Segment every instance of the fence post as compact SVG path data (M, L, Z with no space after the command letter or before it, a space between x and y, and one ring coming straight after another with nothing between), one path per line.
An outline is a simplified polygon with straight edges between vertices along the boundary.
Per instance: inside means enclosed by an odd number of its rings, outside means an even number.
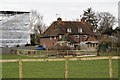
M68 55L68 49L67 51L67 57Z
M57 51L57 58L58 56L58 49Z
M22 61L23 60L19 59L19 80L22 80Z
M65 59L65 76L66 80L68 80L68 59Z
M109 68L110 80L112 80L112 57L110 55L109 60Z
M16 52L18 56L19 54L19 52L17 48Z
M48 58L48 54L50 54L48 52L48 48L46 53L47 53L45 56Z

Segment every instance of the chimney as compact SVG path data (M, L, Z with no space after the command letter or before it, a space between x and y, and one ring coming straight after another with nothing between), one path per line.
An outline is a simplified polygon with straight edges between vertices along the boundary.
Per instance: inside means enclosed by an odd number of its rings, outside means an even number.
M58 22L62 22L62 18L58 17L57 20Z
M57 20L58 21L62 21L62 18L58 17Z
M85 18L84 17L81 19L81 23L85 23Z

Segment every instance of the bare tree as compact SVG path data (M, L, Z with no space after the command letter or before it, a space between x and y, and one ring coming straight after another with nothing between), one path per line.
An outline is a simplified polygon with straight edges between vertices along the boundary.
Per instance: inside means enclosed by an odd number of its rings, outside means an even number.
M41 34L42 32L43 20L43 16L39 14L36 10L31 10L30 13L31 13L30 17L31 31L34 33L38 33ZM38 32L36 32L36 31L37 31Z
M104 33L107 29L112 28L113 28L114 24L115 26L116 21L115 17L111 14L108 12L100 12L100 14L99 12L97 16L98 22L98 29L102 35L102 33Z
M46 27L45 23L42 28L42 33L43 35L43 31L44 33L48 27L47 25Z
M35 41L32 41L36 43L34 44L39 44L39 40L40 36L42 33L44 29L45 25L43 22L43 16L39 14L36 10L31 10L30 13L30 21L31 33L34 34L35 38L34 36L35 40L34 38Z

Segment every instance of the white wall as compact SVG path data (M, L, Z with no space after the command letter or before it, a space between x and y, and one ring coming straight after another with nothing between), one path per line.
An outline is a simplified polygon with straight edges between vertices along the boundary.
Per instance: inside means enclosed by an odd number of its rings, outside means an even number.
M30 30L30 14L29 13L26 13L22 14L18 14L11 16L9 16L9 17L5 19L4 17L2 20L0 26L0 33L3 35L0 35L0 44L2 44L2 46L10 46L23 45L29 43L30 43L30 32L29 34Z

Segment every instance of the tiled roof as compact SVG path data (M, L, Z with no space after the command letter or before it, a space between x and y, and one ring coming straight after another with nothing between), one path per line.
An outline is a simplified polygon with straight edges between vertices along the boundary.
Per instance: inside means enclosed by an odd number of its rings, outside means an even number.
M55 36L57 36L59 34L67 34L67 32L68 34L67 29L71 29L71 33L70 31L69 34L86 34L93 35L93 33L91 29L92 29L92 26L88 23L84 22L80 21L82 22L76 21L54 21L44 33L44 35ZM78 32L78 29L81 29L82 27L82 33Z

